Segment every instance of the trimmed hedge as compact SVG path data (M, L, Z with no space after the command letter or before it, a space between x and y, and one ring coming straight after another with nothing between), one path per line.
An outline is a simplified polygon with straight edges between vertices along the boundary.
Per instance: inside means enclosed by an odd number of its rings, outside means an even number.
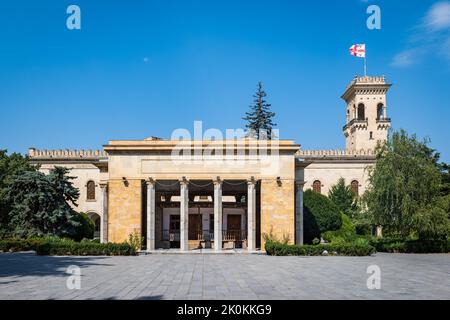
M31 239L10 239L0 240L0 252L36 251L37 255L76 255L80 256L95 255L116 256L121 255L125 256L132 255L136 255L136 250L127 243L116 244L112 243L103 244L93 241L88 241L76 242L72 240L59 239L55 238L33 238Z
M375 248L369 244L359 243L332 244L322 245L290 245L274 242L267 242L265 247L267 255L278 256L318 256L322 255L324 251L328 251L328 255L351 256L368 256L376 252Z
M41 238L31 238L29 239L8 239L0 240L0 252L10 252L31 251L36 251L39 244L40 244L45 240Z
M95 256L99 255L110 256L125 256L136 255L136 251L133 247L126 243L117 244L113 243L109 243L81 242L80 243L68 240L64 240L60 241L46 241L37 246L37 250L36 251L37 255L53 255L60 256L64 255L89 256Z
M374 246L378 252L399 253L450 253L450 240L407 240L388 238L381 238L379 239L374 239L370 241L370 244Z

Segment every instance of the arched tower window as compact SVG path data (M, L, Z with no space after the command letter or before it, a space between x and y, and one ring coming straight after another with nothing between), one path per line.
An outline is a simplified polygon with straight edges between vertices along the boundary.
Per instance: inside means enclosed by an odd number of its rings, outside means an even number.
M359 182L357 180L353 180L351 183L351 189L354 195L357 196L359 195Z
M95 182L91 180L87 182L87 200L95 200L96 198Z
M357 111L358 115L358 120L365 120L365 108L364 104L359 104L358 107Z
M384 105L381 103L380 102L377 106L377 120L381 120L384 119Z
M319 180L315 180L313 183L313 191L319 193L320 195L321 191L321 182Z

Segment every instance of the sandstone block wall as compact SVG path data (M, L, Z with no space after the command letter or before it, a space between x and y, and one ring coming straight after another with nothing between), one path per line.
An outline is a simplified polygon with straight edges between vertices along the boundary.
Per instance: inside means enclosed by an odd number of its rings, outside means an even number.
M127 240L130 234L133 234L135 231L142 235L141 229L142 227L142 184L141 180L127 180L127 182L120 180L110 180L108 187L109 194L108 209L109 218L108 221L108 238L109 242L119 243Z
M261 248L263 251L265 244L264 239L264 234L268 234L271 232L277 239L282 240L284 236L289 237L289 243L292 244L295 242L295 184L293 180L282 180L280 186L275 179L261 181Z

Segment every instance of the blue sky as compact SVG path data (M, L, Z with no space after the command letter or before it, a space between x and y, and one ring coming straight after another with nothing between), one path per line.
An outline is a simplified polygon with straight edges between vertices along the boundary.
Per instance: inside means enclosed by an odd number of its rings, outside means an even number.
M202 120L204 128L240 128L244 125L241 119L250 104L258 81L263 82L272 103L281 137L295 140L306 149L332 149L345 147L342 129L345 119L345 105L340 96L354 75L363 73L363 60L349 55L348 48L355 43L367 43L368 75L385 75L393 85L388 98L388 114L393 120L393 128L404 128L420 137L429 137L446 162L450 162L450 89L450 2L425 0L408 1L392 0L300 1L228 0L138 1L48 0L38 1L6 0L0 2L0 148L25 153L28 147L55 149L66 148L99 148L110 139L141 139L151 136L169 137L175 128L193 129L193 121ZM366 26L366 10L369 4L376 4L382 9L382 30L369 30ZM81 7L81 30L67 30L66 25L66 9L71 3Z

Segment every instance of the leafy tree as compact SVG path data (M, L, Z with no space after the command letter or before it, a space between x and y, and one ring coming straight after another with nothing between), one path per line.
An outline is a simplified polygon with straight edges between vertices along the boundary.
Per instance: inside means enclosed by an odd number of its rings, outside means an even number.
M438 204L433 204L422 207L415 216L415 223L420 226L418 232L419 238L424 239L441 239L445 240L450 233L450 222L448 213Z
M369 212L375 224L383 226L383 233L393 235L408 236L419 233L423 226L420 221L424 219L417 216L432 212L423 209L437 201L441 184L441 177L440 172L436 165L436 161L438 157L434 151L428 147L429 140L419 141L415 135L408 135L403 129L401 131L390 134L386 143L377 147L376 164L369 171L369 187L365 194L365 200Z
M270 111L271 104L267 103L265 99L267 95L263 88L262 84L263 83L259 82L257 88L256 94L254 96L254 104L250 107L250 111L246 112L246 116L242 119L247 121L246 127L249 135L257 138L258 139L272 139L272 128L277 125L273 123L273 119L276 114Z
M22 172L29 171L36 171L35 167L29 164L27 156L25 157L18 153L14 153L10 155L8 155L6 150L0 150L0 238L3 237L8 236L9 212L10 212L12 204L7 198L7 194L10 187L14 180L14 177L18 175Z
M304 237L306 243L310 243L315 238L319 238L321 234L326 231L334 231L339 229L342 225L341 214L338 207L325 196L311 190L307 190L304 194L304 230L305 228Z
M441 191L441 195L444 196L450 195L450 165L446 163L442 163L438 164L438 166L439 170L440 168L442 180Z
M8 191L7 197L12 205L11 211L9 213L9 223L13 236L22 237L42 236L51 235L62 237L69 237L75 235L75 227L80 226L76 219L77 213L72 209L71 204L77 206L76 202L79 196L79 191L75 188L71 181L75 178L67 176L68 169L60 167L56 167L47 175L37 171L26 171L21 174L16 176Z

